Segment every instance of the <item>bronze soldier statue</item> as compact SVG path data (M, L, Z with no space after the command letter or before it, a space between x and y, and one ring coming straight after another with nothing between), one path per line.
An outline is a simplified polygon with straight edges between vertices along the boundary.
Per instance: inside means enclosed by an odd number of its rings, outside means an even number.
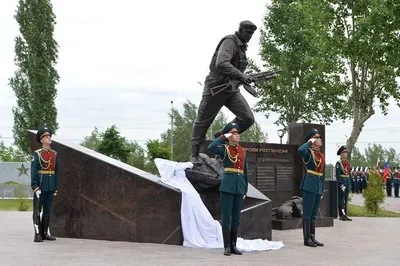
M238 83L232 83L225 89L217 94L212 92L212 88L223 86L233 80L239 80L248 84L254 81L251 76L244 74L248 61L246 56L247 44L250 40L257 29L256 25L249 21L241 21L239 28L234 34L223 37L217 46L214 53L209 67L210 71L205 80L204 88L196 119L192 131L192 140L191 162L195 165L200 165L199 151L201 146L205 140L207 131L213 121L222 107L225 106L236 115L235 119L231 122L237 123L240 129L240 134L246 131L254 122L254 116L250 107L238 88Z

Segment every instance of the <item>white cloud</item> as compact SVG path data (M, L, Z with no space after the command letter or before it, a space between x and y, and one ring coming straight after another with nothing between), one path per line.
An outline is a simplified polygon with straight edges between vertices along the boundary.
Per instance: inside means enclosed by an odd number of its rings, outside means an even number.
M82 139L91 132L94 126L104 129L112 124L116 124L128 139L141 140L156 138L169 127L169 119L166 114L170 108L170 101L174 100L174 106L179 107L187 98L198 105L203 88L196 81L203 82L208 70L208 66L216 45L224 35L233 33L241 20L251 20L260 27L265 10L265 0L253 0L246 3L238 0L202 1L195 2L174 0L170 1L88 0L53 0L54 11L57 17L55 36L59 46L59 59L57 69L61 77L56 103L58 108L60 129L57 134L63 137L76 140ZM0 109L0 135L10 138L13 119L11 109L15 104L14 94L7 84L14 71L14 39L18 32L18 26L13 17L18 0L0 1ZM385 117L378 113L367 123L359 140L361 147L365 147L366 143L383 140L382 144L387 147L391 146L400 151L400 139L399 128L387 129L387 127L395 127L399 118L398 108L393 107L389 116ZM345 135L350 133L351 121L344 124L338 122L327 128L327 160L333 163L336 158L336 145L345 142ZM257 120L269 135L272 142L280 142L276 131L278 127L272 124L277 116L273 115L268 120L261 114L256 114ZM248 57L258 60L259 39L258 31L249 44ZM257 99L243 92L250 105L254 105ZM234 117L227 109L222 108L229 118ZM5 138L6 143L10 143L11 139Z

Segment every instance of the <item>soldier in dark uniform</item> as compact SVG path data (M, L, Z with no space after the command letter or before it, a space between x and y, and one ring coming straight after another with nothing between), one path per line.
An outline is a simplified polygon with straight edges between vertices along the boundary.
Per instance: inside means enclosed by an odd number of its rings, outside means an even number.
M339 210L340 220L345 221L351 221L353 220L347 217L347 212L348 198L351 185L350 170L350 164L348 160L348 154L346 146L341 146L337 152L341 159L337 162L335 167L336 171L336 177L338 184L338 206Z
M303 204L303 229L304 245L311 247L323 246L325 245L315 239L315 235L316 215L319 208L320 202L323 196L324 188L324 180L325 158L324 154L319 150L322 145L322 141L319 133L317 129L312 129L305 135L305 143L299 147L298 151L304 162L306 167L306 174L303 178L299 188L302 190Z
M58 176L59 160L57 152L50 148L51 142L52 130L47 127L42 127L37 131L36 138L37 141L42 144L43 147L33 152L31 166L31 186L34 192L33 207L33 213L34 225L36 212L40 213L43 208L42 218L41 221L39 220L39 233L35 230L34 242L41 242L44 240L56 240L56 238L50 235L49 232L50 214L53 198L58 192L59 180ZM40 219L40 217L36 218Z
M209 150L220 157L223 163L224 168L224 172L219 190L221 194L222 222L222 227L224 242L224 255L230 255L231 253L241 255L242 253L236 248L236 244L238 233L238 229L240 222L240 214L243 201L248 189L247 168L247 159L245 149L239 145L240 135L239 137L240 128L238 124L231 122L226 125L223 130L221 135L213 140L208 147Z
M213 96L210 89L217 86L227 83L231 80L242 80L248 83L252 81L250 77L244 73L248 63L246 55L247 45L257 27L251 21L242 21L239 26L239 30L232 35L225 36L218 44L210 63L210 72L205 80L204 88L196 119L193 127L191 140L192 144L191 161L195 166L201 163L199 156L200 147L204 143L207 131L213 121L222 107L225 106L237 116L232 122L238 123L242 134L254 123L254 116L247 102L241 93L238 87L232 86Z
M352 193L355 193L356 189L356 175L354 167L352 167L351 174L351 187Z
M400 179L400 174L398 170L398 167L396 167L394 171L393 178L394 194L397 199L399 196Z
M392 172L390 168L389 169L386 179L386 187L387 197L392 197L392 187L393 181Z

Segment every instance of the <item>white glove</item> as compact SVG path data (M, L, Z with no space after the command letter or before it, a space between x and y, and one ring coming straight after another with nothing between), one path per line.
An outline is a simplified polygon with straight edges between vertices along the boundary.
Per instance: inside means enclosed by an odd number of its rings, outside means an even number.
M54 191L53 196L56 196L57 194L57 192L55 192Z
M40 189L35 192L37 198L40 198L41 190Z
M344 192L346 188L343 184L341 187L342 192L343 190Z
M309 142L314 143L316 140L316 138L313 138L309 139Z
M224 134L225 137L228 138L232 136L232 133L228 133Z

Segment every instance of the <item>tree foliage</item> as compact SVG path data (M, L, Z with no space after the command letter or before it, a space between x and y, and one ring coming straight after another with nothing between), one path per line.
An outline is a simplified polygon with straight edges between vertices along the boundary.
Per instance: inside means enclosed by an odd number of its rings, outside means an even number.
M351 134L347 141L347 148L350 154L355 145L365 123L375 112L375 107L379 107L383 113L387 115L389 102L392 98L399 106L400 102L399 86L396 80L400 73L399 67L400 63L400 1L390 0L361 0L357 1L341 0L317 0L303 1L273 0L264 21L264 28L261 33L261 47L260 54L266 68L282 68L281 76L271 82L260 85L261 98L257 106L257 111L269 113L274 111L280 115L276 123L285 126L289 123L301 121L318 121L328 125L334 119L352 119L353 123Z
M191 136L194 122L197 115L197 105L188 100L182 104L183 112L179 113L177 109L173 108L169 114L170 119L172 115L173 121L173 161L184 162L189 160L191 149ZM263 133L261 127L258 123L254 123L248 130L241 135L241 141L245 142L267 142L268 138L267 134ZM229 122L227 117L221 110L206 133L207 139L213 139L216 132L223 129L224 126ZM171 129L167 129L161 136L161 140L166 143L170 148L171 142Z
M145 149L136 142L129 141L124 137L122 137L119 131L115 125L110 126L112 127L106 129L104 132L100 132L96 127L92 132L91 135L86 137L85 138L81 145L88 148L99 152L110 157L121 161L129 164L140 169L145 170L147 166L146 156L145 153Z
M323 7L320 1L299 1L273 0L271 4L267 6L267 13L264 19L264 26L261 30L260 47L260 54L264 67L268 69L282 69L279 78L258 85L261 97L256 106L256 111L265 113L268 118L271 111L279 115L276 124L287 128L289 124L299 122L311 122L318 121L324 124L328 124L337 119L344 119L348 116L349 110L344 103L344 99L340 97L344 92L344 87L341 83L338 71L338 66L340 59L336 58L329 45L329 20L331 16L328 9ZM253 65L253 70L260 71L260 68Z
M7 162L22 162L29 161L31 157L23 152L17 147L13 146L5 146L5 145L3 141L0 141L0 161Z
M335 51L337 58L343 59L345 63L341 65L341 71L344 75L343 83L346 87L348 105L352 107L351 115L353 120L353 127L346 145L350 153L358 138L366 121L375 113L374 107L376 102L385 116L388 111L389 100L394 99L398 105L400 98L399 87L395 79L399 76L400 50L400 21L399 17L400 11L400 2L395 0L382 1L378 0L361 0L357 1L341 0L334 1L326 1L330 6L333 17L331 21L332 38L330 45Z
M13 107L14 123L13 130L16 145L24 152L30 154L30 147L27 132L28 129L37 129L45 124L53 129L53 133L58 129L57 116L57 110L55 104L55 100L57 93L56 85L60 79L55 67L58 57L58 44L53 38L56 19L50 0L19 0L16 13L15 18L19 25L19 30L20 34L15 39L15 62L17 69L14 74L9 83L13 90L17 98L17 107Z
M379 173L375 171L370 171L369 174L368 180L368 184L367 188L363 190L363 194L365 205L366 210L376 215L380 210L380 204L384 203L385 195L383 189L382 190L383 184L383 179Z
M372 143L374 144L370 144L365 148L363 154L356 146L353 150L353 153L351 159L351 165L355 167L360 166L364 167L367 166L371 168L375 168L378 160L378 158L383 166L384 161L389 161L390 166L400 166L400 156L395 149L391 147L387 148L383 148L381 144Z

